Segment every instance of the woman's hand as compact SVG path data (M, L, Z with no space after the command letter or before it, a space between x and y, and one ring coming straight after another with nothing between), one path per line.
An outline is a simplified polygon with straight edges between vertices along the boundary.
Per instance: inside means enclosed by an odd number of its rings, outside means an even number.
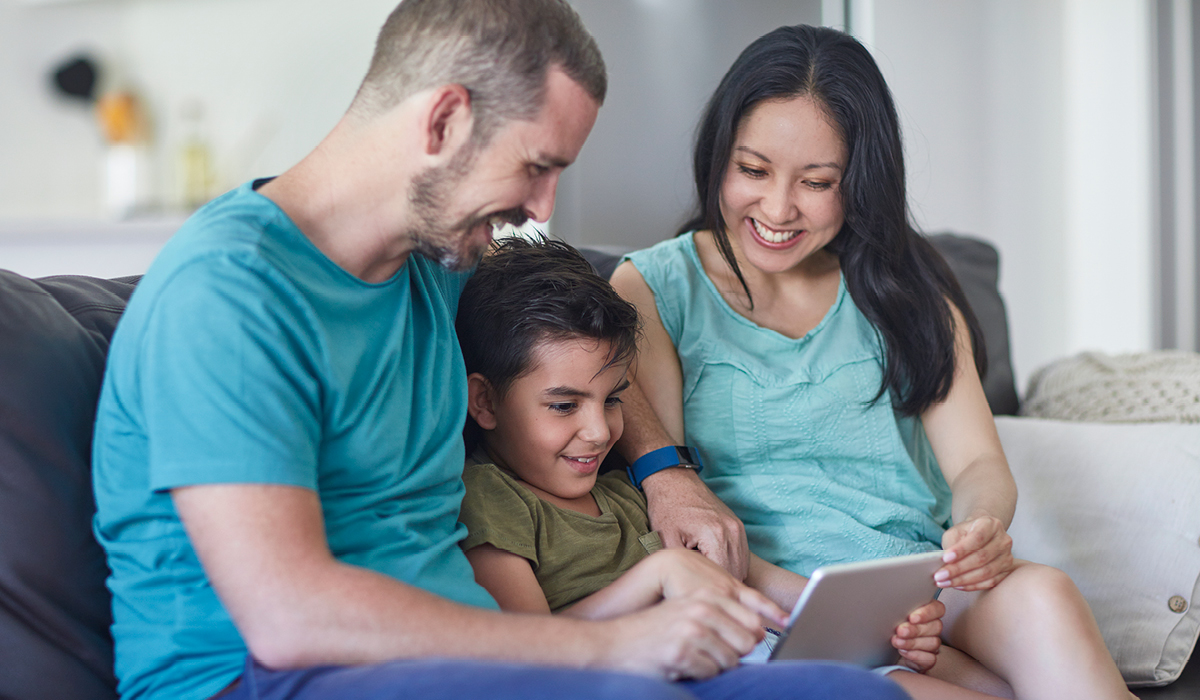
M943 561L948 564L935 573L934 579L941 588L951 587L966 591L986 590L995 586L1013 571L1012 539L1008 534L1004 523L999 518L984 515L965 520L946 531L942 541L944 552Z
M927 672L934 667L941 644L940 635L943 627L942 618L945 613L945 606L940 601L934 600L910 614L905 622L897 627L891 641L893 646L901 656L900 663L921 673Z

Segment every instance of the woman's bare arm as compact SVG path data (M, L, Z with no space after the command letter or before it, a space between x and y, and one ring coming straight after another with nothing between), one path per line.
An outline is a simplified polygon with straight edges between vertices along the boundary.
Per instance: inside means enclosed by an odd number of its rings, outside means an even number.
M956 329L956 369L952 387L945 400L932 406L922 414L922 422L941 469L951 489L953 526L942 539L949 561L938 574L939 585L971 591L990 588L1012 571L1011 539L1006 532L1015 510L1017 493L974 362L969 334L961 313L952 306Z

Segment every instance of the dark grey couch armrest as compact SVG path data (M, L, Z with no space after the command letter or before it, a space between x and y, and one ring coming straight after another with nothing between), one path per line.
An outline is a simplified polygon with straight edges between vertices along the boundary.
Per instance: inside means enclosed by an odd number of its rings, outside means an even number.
M0 269L0 597L0 698L115 699L110 601L105 582L108 573L104 553L92 535L91 520L94 513L90 461L93 422L110 336L133 288L133 283L78 277L57 277L33 280Z

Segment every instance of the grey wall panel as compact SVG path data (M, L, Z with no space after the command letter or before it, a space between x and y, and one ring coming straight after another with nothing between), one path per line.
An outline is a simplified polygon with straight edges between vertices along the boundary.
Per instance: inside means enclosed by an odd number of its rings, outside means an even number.
M573 243L627 247L645 247L672 235L692 206L691 153L692 136L703 105L738 53L755 38L783 24L821 23L821 0L571 0L602 49L609 71L610 89L593 131L577 162L562 175L556 211L551 226L555 235Z

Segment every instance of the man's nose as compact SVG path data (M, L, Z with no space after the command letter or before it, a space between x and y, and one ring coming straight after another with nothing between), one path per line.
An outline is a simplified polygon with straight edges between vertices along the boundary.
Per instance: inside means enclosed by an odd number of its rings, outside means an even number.
M559 177L559 173L553 173L534 180L529 198L525 202L524 207L526 214L532 219L537 222L543 223L549 220L554 208L556 192Z

